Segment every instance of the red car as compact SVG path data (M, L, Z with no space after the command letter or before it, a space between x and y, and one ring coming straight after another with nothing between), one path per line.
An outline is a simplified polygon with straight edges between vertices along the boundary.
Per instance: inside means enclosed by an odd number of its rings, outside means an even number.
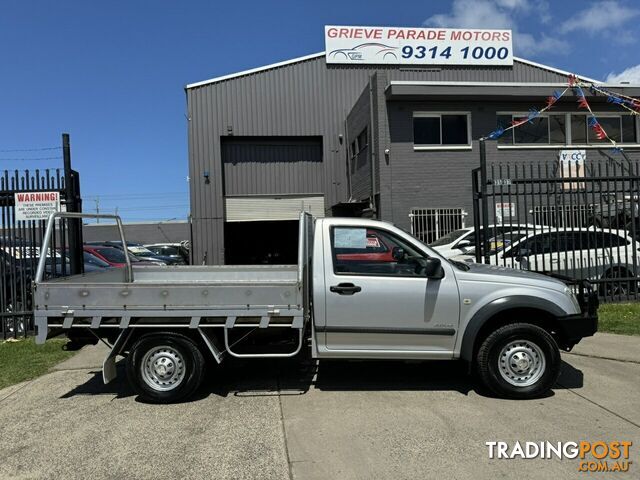
M124 252L118 248L107 246L102 246L84 245L82 250L92 255L107 263L112 267L121 268L126 266L126 260ZM141 265L164 265L159 263L139 260L134 255L128 255L132 264Z

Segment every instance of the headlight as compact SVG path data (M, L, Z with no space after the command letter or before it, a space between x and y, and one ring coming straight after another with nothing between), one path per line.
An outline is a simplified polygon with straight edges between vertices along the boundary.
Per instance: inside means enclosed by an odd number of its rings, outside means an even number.
M565 287L564 292L571 300L577 311L580 312L581 308L577 298L574 291L569 287Z

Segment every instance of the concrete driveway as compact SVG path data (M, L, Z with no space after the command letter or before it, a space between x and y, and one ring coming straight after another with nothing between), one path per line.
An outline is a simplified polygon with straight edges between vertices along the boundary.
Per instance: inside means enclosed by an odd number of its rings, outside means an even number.
M413 478L601 478L598 474L577 472L578 460L489 460L485 441L539 441L624 440L633 441L631 473L615 473L614 478L640 478L640 338L600 334L577 348L578 354L565 354L562 374L553 395L533 401L510 401L491 398L478 393L460 365L447 363L327 362L317 366L312 362L231 362L211 373L209 383L193 401L178 405L152 405L139 402L128 387L121 367L119 380L105 387L98 370L103 354L96 346L86 350L41 378L0 391L0 478L130 479L189 478L328 479Z

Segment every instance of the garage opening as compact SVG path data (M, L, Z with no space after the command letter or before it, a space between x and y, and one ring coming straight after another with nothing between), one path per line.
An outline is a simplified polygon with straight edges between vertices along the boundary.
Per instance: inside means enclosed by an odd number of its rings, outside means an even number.
M284 264L297 264L298 238L298 220L285 220L283 221L265 221L229 222L225 223L225 263L229 265Z

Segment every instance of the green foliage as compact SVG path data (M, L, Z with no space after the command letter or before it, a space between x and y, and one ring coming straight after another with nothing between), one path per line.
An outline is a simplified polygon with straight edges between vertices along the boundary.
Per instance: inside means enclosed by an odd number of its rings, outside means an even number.
M612 303L601 305L598 312L599 318L599 326L598 330L601 332L631 335L640 335L640 303Z
M62 348L66 343L66 339L50 339L43 345L36 345L33 337L16 341L0 342L0 389L37 377L45 373L56 364L72 356L76 352L66 351Z

